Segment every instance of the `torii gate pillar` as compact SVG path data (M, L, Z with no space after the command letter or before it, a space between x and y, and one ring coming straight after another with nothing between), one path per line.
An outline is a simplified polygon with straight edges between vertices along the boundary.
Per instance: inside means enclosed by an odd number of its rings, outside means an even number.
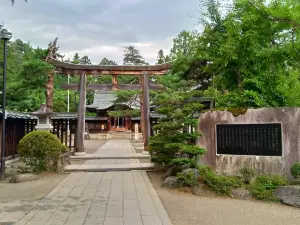
M143 92L142 90L143 96L143 105L142 103L143 111L142 109L143 117L140 117L144 119L143 123L144 129L143 128L144 134L143 132L144 144L144 154L148 154L149 153L148 151L150 132L150 112L149 93L149 76L148 72L143 72L143 80L142 84Z
M85 129L85 119L86 99L86 75L84 71L83 71L80 76L80 77L79 99L78 116L77 123L76 146L74 155L79 156L85 155L84 139Z

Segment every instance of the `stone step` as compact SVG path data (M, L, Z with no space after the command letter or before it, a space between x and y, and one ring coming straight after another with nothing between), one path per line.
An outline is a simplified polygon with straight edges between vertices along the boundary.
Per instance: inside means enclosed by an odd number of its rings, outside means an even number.
M73 160L86 160L103 159L149 159L150 157L150 155L148 154L137 153L135 154L117 155L106 155L100 154L102 155L92 154L87 154L83 156L71 156L70 159Z
M64 172L99 172L118 171L123 171L142 170L154 170L154 164L152 163L132 163L130 164L94 164L74 165L68 165L64 168Z

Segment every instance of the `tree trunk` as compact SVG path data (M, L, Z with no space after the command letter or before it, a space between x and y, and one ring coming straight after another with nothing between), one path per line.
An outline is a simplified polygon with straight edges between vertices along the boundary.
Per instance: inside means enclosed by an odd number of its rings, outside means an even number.
M242 81L241 74L239 69L235 69L235 72L237 76L237 83L239 92L245 91L244 90L244 89L242 85Z
M54 82L54 75L52 71L48 73L48 80L46 86L45 84L46 90L46 104L48 109L52 112L53 112L53 98Z

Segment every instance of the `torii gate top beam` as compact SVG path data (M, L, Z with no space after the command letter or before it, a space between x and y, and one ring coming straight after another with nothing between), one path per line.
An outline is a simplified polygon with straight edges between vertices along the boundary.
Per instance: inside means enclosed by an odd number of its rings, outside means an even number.
M162 75L167 74L169 69L171 69L172 65L171 63L155 65L89 65L75 64L63 62L52 58L47 59L52 65L56 67L56 72L64 74L69 74L71 75L80 74L84 72L89 75L143 75L144 72L146 72L150 75Z

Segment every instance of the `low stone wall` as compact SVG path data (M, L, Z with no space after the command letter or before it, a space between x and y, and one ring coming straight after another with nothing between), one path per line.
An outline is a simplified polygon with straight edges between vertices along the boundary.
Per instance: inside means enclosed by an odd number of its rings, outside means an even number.
M66 152L58 156L57 169L57 171L58 173L63 172L65 166L69 165L71 164L70 160L71 152Z
M207 152L201 160L200 158L200 163L210 165L215 168L218 173L237 175L242 167L252 167L259 173L273 173L282 175L288 178L291 178L290 169L295 162L300 161L300 108L261 108L259 109L249 109L245 114L235 115L235 117L231 111L217 111L207 112L201 115L199 119L199 131L203 134L197 141L197 145L205 148ZM259 124L261 123L281 123L282 133L282 156L265 156L239 155L217 154L216 137L216 124Z

